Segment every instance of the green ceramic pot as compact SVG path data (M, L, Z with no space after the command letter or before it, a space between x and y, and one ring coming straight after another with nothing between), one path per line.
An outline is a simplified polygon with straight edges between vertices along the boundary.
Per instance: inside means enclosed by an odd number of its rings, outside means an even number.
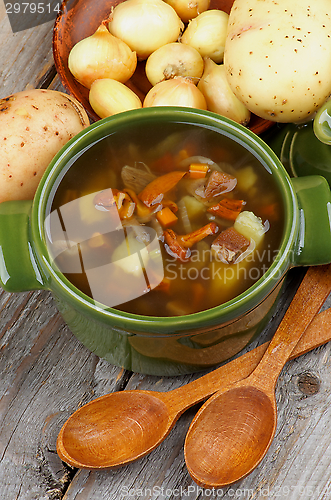
M324 177L331 186L331 100L325 103L319 110L313 120L302 124L290 124L283 126L277 126L273 129L272 134L266 140L279 157L291 177L300 177L314 175L319 175Z
M294 266L323 264L331 262L331 239L328 209L331 199L329 186L323 177L313 176L291 180L283 166L275 154L259 137L240 125L212 113L186 108L167 108L163 107L130 111L97 122L73 138L55 157L45 172L33 200L0 203L0 277L3 288L11 292L41 289L50 290L64 319L72 331L85 346L111 363L138 372L159 375L175 375L192 372L216 365L238 353L262 330L271 314L284 278L289 268ZM75 288L54 265L47 249L44 222L50 195L62 171L74 156L92 143L128 124L159 123L163 122L190 123L197 127L209 127L239 143L253 154L271 171L280 190L286 217L282 241L276 257L267 272L248 290L229 302L206 311L179 317L155 317L134 315L101 306Z

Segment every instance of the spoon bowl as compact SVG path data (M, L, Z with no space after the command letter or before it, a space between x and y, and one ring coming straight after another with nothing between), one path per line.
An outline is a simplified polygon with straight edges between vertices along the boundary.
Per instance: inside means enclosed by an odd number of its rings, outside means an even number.
M261 458L261 449L267 450L274 436L276 427L275 408L275 401L255 386L241 386L219 394L210 401L204 412L202 425L198 419L190 429L190 439L187 443L186 454L189 458L190 474L193 479L201 484L216 487L220 482L224 485L233 482L234 477L242 478L251 472ZM220 449L224 450L220 457Z
M203 405L193 420L187 434L184 447L186 464L190 474L196 483L204 487L223 487L233 483L248 475L260 462L265 455L273 439L277 423L277 409L275 397L275 388L278 377L289 356L319 309L331 291L331 265L309 268L274 336L260 362L248 378L224 388L218 392Z
M87 404L77 411L67 422L59 434L58 442L64 443L61 448L63 456L69 456L72 464L74 462L76 467L107 468L118 466L128 463L146 454L155 447L155 442L162 440L169 431L169 410L167 406L162 400L162 393L152 393L140 391L124 391L111 394L111 402L108 395L102 397Z

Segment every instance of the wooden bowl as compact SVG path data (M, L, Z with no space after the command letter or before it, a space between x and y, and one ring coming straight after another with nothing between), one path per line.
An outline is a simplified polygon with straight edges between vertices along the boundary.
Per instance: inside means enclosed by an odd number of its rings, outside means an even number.
M61 10L56 19L53 32L53 53L56 69L63 85L67 91L83 104L91 120L95 121L100 119L98 115L94 112L89 103L88 96L89 90L83 86L73 77L68 68L68 56L73 46L79 41L94 33L103 20L107 19L110 13L112 7L124 0L64 0ZM134 90L142 100L151 87L144 70L145 62L139 62L136 70L133 76L126 84ZM259 135L273 125L273 122L265 120L252 114L249 126L249 129ZM210 8L217 8L225 11L229 13L234 0L211 0Z

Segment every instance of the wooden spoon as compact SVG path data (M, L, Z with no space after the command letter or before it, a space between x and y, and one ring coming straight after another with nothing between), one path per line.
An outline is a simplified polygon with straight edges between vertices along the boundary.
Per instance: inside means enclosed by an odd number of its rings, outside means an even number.
M96 469L115 467L131 462L149 453L163 441L179 417L186 409L203 400L222 387L248 376L257 365L267 348L268 342L217 369L184 386L168 392L162 392L135 390L115 392L96 399L79 409L69 418L60 431L57 442L57 450L61 459L74 467ZM317 315L292 353L291 359L331 340L331 309Z
M223 487L233 483L249 474L259 463L266 453L273 439L276 430L277 412L275 397L275 387L279 374L294 348L331 290L331 265L309 268L284 317L258 366L248 378L223 388L215 394L202 406L193 420L188 431L184 447L185 459L190 475L197 484L204 487Z

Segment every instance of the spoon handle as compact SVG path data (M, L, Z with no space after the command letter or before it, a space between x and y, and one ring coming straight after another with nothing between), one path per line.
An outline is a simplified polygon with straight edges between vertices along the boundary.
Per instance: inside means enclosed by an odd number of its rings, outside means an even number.
M275 383L282 369L299 340L328 296L331 291L331 264L326 265L310 267L306 273L288 309L266 351L261 361L251 375L252 379L260 380L260 385L270 387L270 384Z
M265 343L199 378L185 385L164 394L172 401L174 412L177 400L180 407L176 410L182 413L191 406L204 400L223 387L227 386L249 376L258 365L267 349L270 342ZM291 353L289 359L293 359L331 340L331 309L328 309L318 314L317 314Z

